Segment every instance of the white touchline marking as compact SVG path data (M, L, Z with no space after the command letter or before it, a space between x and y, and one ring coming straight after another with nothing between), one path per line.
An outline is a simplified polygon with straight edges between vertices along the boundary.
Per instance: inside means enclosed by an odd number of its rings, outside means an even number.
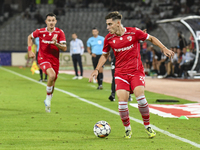
M93 102L89 101L74 94L58 88L55 88L55 90L56 90L71 96L80 100L87 103L102 109L114 114L119 115L119 113L118 112L105 107ZM178 136L169 132L159 128L153 125L151 125L153 129L162 133L166 135L181 141L192 145L198 148L200 148L200 144L194 142L184 138ZM0 67L0 69L4 70L11 73L19 76L26 79L42 85L46 86L46 84L39 82L31 78L18 73L2 67ZM143 124L143 121L140 120L130 116L130 119L138 123Z

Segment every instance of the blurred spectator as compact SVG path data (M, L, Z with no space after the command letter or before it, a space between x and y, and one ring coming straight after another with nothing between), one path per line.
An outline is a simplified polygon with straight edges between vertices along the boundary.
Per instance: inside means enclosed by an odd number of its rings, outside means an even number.
M65 15L65 10L62 8L55 8L53 12L55 15L59 17L59 16L64 15Z
M37 8L35 3L33 2L32 1L29 7L30 8L30 12L35 12Z
M148 75L152 67L153 60L154 56L153 51L150 45L147 49L146 54L145 68L146 72L145 70L145 74L147 74Z
M24 13L22 18L25 19L31 19L31 16L28 10L27 9Z
M11 8L10 3L9 5L8 3L4 5L4 16L6 12L8 15L5 17L11 17L13 14L13 12Z
M170 48L173 52L174 50L174 57L170 59L169 58L166 62L166 75L164 76L165 78L172 77L176 77L179 75L175 74L177 75L174 74L175 70L175 65L174 65L177 60L178 60L177 57L178 59L177 55L177 51L176 47L172 47Z
M161 57L161 59L157 61L157 66L158 74L161 75L165 75L166 74L166 70L168 61L168 57L166 57L162 52Z
M151 31L153 29L153 25L150 18L149 17L146 21L146 27L147 31Z
M11 5L10 4L12 11L13 9L14 14L15 12L19 12L18 8L19 10L19 6L16 2L16 0L12 0Z
M43 24L44 22L44 20L41 14L40 15L40 11L36 11L38 12L34 15L34 19L38 20L37 21L37 24Z
M187 78L188 75L187 72L190 68L191 69L192 66L194 62L195 55L193 53L189 52L188 53L186 47L184 47L182 51L183 52L182 56L182 60L180 64L179 65L180 70L179 75L179 77L182 77L183 72L184 73L184 77Z
M192 34L193 33L190 33L190 37L189 38L190 44L189 49L190 49L194 50L195 46L195 43L194 38Z
M66 6L69 8L75 8L75 3L70 0L67 0L66 2ZM87 4L86 5L87 7Z
M175 0L174 2L173 0L173 15L178 15L180 13L181 7L179 0Z
M65 0L55 0L55 2L54 2L57 8L63 8L65 5Z
M156 4L154 4L152 11L152 15L156 15L160 13L160 9L158 5Z
M178 34L179 44L179 48L182 50L185 46L186 48L187 44L186 40L183 35L181 31L179 31Z
M4 1L6 0L0 0L0 16L2 16L4 11Z
M173 52L175 52L175 54L173 58L174 71L174 75L177 77L180 73L179 63L180 64L182 60L182 53L179 47L178 47L173 48L177 50Z
M145 6L151 7L149 6L151 6L151 2L153 1L150 0L142 0L144 5Z
M194 0L186 0L186 11L187 13L191 13L192 12L191 8L193 4L194 6Z
M147 49L147 42L145 40L142 44L141 55L141 60L144 62L146 58L144 57L146 57Z

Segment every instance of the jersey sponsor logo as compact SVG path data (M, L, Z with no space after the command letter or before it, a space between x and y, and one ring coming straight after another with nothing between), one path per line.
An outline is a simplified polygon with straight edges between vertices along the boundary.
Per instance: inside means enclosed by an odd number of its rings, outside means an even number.
M158 115L163 117L174 118L178 118L182 116L187 116L185 117L191 118L200 117L200 103L193 103L191 104L185 104L171 105L155 104L149 104L149 110L150 112ZM136 108L138 108L138 104L132 103L130 103L130 105Z
M132 36L128 36L127 38L130 42L132 40Z
M142 81L143 85L145 82L145 76L139 76L141 81Z
M48 44L54 44L54 41L50 41L42 40L43 43Z
M117 49L113 49L117 52L124 51L126 50L129 50L133 47L135 46L133 44L127 47Z

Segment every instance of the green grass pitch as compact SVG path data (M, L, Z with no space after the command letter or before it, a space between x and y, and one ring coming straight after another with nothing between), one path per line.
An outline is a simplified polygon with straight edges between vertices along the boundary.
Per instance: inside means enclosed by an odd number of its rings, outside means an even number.
M38 74L31 75L30 68L6 67L0 67L0 149L5 150L56 150L133 150L188 150L190 149L195 150L199 149L198 147L193 145L171 137L157 131L157 136L153 139L149 139L144 130L144 126L132 120L131 123L133 134L131 139L123 139L124 128L120 119L119 115L117 115L82 101L65 93L55 90L52 101L51 113L45 113L43 100L44 102L46 91L46 87L45 86L29 80L4 70L3 68L11 70L36 81L40 78ZM88 79L85 78L81 80L72 80L73 75L60 74L56 83L57 88L71 93L87 100L95 103L114 111L118 112L118 105L117 101L111 103L108 99L110 92L110 84L104 83L104 90L96 90L97 85L93 83L88 83ZM172 118L163 118L153 114L150 114L151 123L157 127L171 133L194 142L198 145L200 145L200 118L191 118L188 120L183 120ZM111 126L111 134L106 138L97 138L93 132L93 127L96 122L102 120L106 120ZM180 100L179 104L190 103L192 102L186 100L146 91L145 93L148 103L153 104L156 99L175 99ZM142 120L138 109L129 106L130 117L131 116L137 119ZM136 103L135 97L132 102Z

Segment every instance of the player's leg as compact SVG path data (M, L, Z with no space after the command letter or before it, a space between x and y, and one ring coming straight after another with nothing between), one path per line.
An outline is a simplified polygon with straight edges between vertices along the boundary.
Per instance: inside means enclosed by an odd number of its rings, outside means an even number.
M44 100L45 106L45 110L48 112L50 112L51 101L53 92L54 90L55 80L57 75L56 74L56 73L53 68L48 68L46 71L46 72L49 77L47 82L47 86L46 91L47 93L45 101Z
M78 79L78 75L77 64L77 56L78 55L74 54L72 56L73 63L75 74L75 76L71 79Z
M98 78L98 82L99 86L98 89L103 89L103 85L102 87L103 83L103 68L102 66L99 70L99 73L97 77ZM97 55L97 65L99 60L101 56L102 55Z
M145 127L146 131L150 138L151 138L155 137L156 133L151 129L150 122L149 108L148 103L145 97L144 92L144 86L140 85L142 86L136 86L134 89L134 93L136 97L136 99L138 103L138 108L140 112L143 119L143 123Z
M103 89L103 68L102 66L99 70L99 73L97 77L98 81L98 85L99 85L98 89Z
M82 79L83 77L83 72L82 59L80 53L78 56L78 62L80 70L80 77L79 75L78 79Z
M38 66L39 68L40 78L39 82L42 82L43 78L43 72L39 65ZM38 52L36 52L36 59L38 65Z
M95 70L95 69L97 65L96 57L92 57L92 62L94 70ZM93 78L93 83L97 83L95 78Z
M111 95L109 97L110 102L111 101L115 101L115 78L114 77L115 67L112 61L111 63L111 68L112 78L111 91Z
M131 138L132 133L130 123L129 114L128 105L129 91L123 90L125 89L119 89L121 90L117 90L116 93L116 94L118 98L118 104L119 102L118 107L119 113L123 124L125 128L125 136L123 137L127 138Z

